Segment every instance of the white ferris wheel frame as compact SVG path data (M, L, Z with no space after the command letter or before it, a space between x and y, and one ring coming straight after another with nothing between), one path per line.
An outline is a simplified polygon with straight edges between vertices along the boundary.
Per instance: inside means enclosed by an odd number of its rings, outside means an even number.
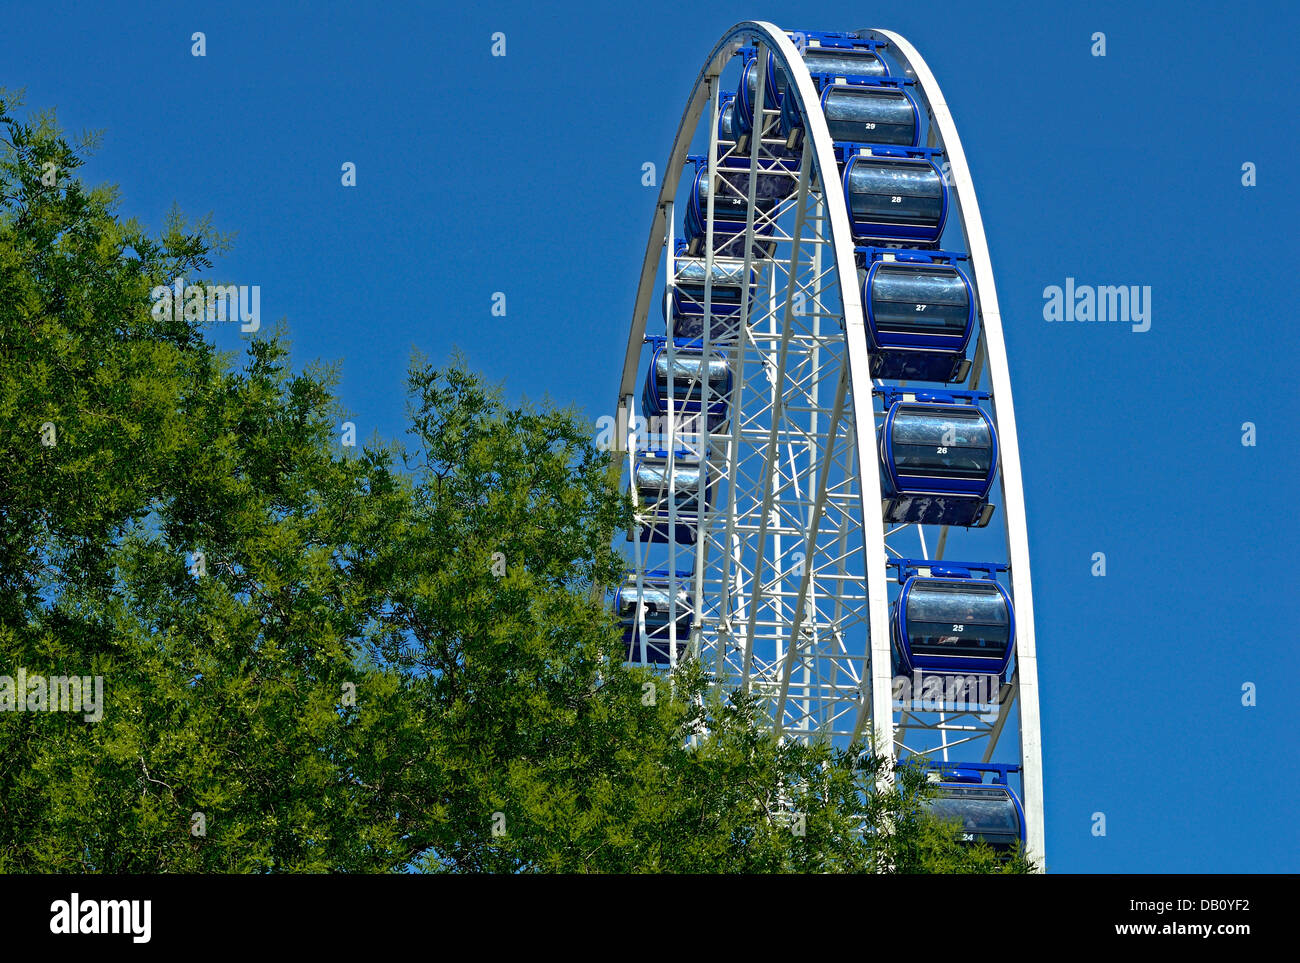
M1039 699L1030 565L1018 441L1002 325L984 228L964 151L942 91L924 59L907 40L890 30L859 30L859 37L888 43L924 95L932 129L939 134L976 284L980 337L975 366L987 365L991 412L999 441L998 468L1008 553L1008 575L1016 614L1015 670L984 756L987 763L1013 703L1019 702L1020 779L1026 823L1026 851L1041 867L1045 857ZM713 104L709 159L711 179L715 172L719 82L722 71L746 38L752 38L760 52L755 127L761 124L767 49L788 78L787 96L797 96L806 125L800 190L814 177L823 185L838 183L839 175L832 137L821 109L805 109L820 99L799 49L785 32L769 22L744 21L730 28L716 44L695 81L664 172L639 281L620 384L616 463L625 458L626 427L634 410L638 370L659 266L673 259L673 205L690 145L706 106ZM853 400L852 426L859 443L857 483L863 520L880 517L881 489L876 463L870 353L847 203L842 190L823 190L820 197L829 226L842 309L848 374ZM882 525L862 524L870 646L868 675L863 676L853 734L864 734L869 724L877 746L895 755L901 742L894 716L890 645L886 536ZM754 186L758 178L751 176L744 277L748 277L754 234ZM711 269L714 254L711 238L704 255ZM712 232L714 194L710 192L708 222ZM711 320L705 320L706 357ZM757 158L759 136L753 136L753 157ZM672 632L674 654L677 646L674 616Z

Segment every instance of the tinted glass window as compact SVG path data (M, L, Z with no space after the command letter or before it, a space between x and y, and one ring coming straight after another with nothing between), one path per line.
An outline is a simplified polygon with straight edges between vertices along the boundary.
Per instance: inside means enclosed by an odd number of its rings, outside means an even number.
M810 73L824 73L839 77L877 77L884 76L886 72L883 64L871 51L864 49L847 49L808 47L804 52L805 63Z
M832 139L842 141L860 141L872 143L911 146L915 141L915 117L911 102L899 91L880 88L837 88L826 94L823 106Z
M703 391L700 376L703 365L700 356L679 351L674 366L673 397L679 400L701 400ZM712 381L711 398L717 401L726 383L726 361L717 358L709 367L709 373ZM658 355L656 362L656 373L660 397L668 398L668 360L666 351Z
M942 186L937 172L928 165L899 163L872 160L855 162L848 175L848 190L851 209L860 220L903 225L937 225L942 208Z
M931 813L942 819L959 821L963 831L977 836L985 834L997 838L1018 837L1020 828L1017 813L1013 802L1003 791L994 789L982 789L973 787L958 794L954 791L947 791L928 805Z
M1007 617L1005 601L994 583L971 580L949 581L917 579L908 594L908 614L919 619L944 622L954 613L963 615L960 621L988 624L1003 624Z
M906 333L943 334L958 336L964 334L969 318L969 296L961 277L950 269L939 270L880 266L874 275L870 290L872 312L877 330Z

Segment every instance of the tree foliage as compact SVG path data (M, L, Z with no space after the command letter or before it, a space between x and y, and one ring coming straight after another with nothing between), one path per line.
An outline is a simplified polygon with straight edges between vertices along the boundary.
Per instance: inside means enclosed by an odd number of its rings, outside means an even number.
M620 575L612 537L631 517L587 425L574 411L505 403L501 393L458 363L440 369L417 357L409 369L410 440L341 448L332 369L292 370L282 335L251 339L242 360L215 351L198 322L151 315L149 290L204 271L227 239L173 213L158 238L117 215L113 189L85 187L75 176L87 148L69 146L50 113L20 122L0 96L0 621L0 674L103 676L105 706L98 722L70 712L0 711L0 871L155 872L949 872L1024 871L1026 864L958 843L953 830L924 816L925 776L864 751L773 740L746 697L713 693L699 667L686 663L672 678L621 664L619 634L600 591Z

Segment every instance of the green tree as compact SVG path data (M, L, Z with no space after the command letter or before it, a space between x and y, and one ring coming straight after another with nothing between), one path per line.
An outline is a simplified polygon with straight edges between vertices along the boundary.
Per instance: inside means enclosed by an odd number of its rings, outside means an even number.
M104 702L98 722L70 712L0 712L0 870L110 872L407 871L580 872L1021 872L1026 866L956 842L955 831L924 816L925 776L864 751L773 740L749 699L712 692L698 666L686 664L671 678L621 664L619 632L598 590L620 577L613 537L631 518L588 425L571 410L504 403L501 392L457 364L441 369L415 358L409 374L411 441L342 448L332 368L291 369L282 332L251 340L239 363L210 346L198 321L153 316L149 291L182 275L192 281L227 242L204 221L189 225L173 214L158 239L116 215L114 190L84 187L74 176L89 145L69 146L49 114L21 123L0 96L0 574L0 672L104 677Z

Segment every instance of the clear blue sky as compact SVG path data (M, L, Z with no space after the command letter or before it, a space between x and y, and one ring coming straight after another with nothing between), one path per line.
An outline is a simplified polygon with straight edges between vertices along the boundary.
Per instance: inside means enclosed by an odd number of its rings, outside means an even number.
M664 163L691 82L717 35L738 19L768 19L788 29L895 28L917 45L942 84L972 164L999 288L1017 405L1035 579L1045 758L1049 868L1059 871L1300 871L1295 721L1300 665L1290 611L1297 603L1297 321L1295 36L1300 23L1294 4L1151 4L797 3L509 4L290 4L238 1L219 4L11 4L0 32L0 84L27 88L28 108L56 106L67 129L105 128L105 145L83 176L122 185L124 213L156 226L173 202L239 236L215 274L234 283L261 285L263 324L287 318L297 361L341 359L343 399L364 438L404 430L401 378L413 346L439 361L459 345L473 366L506 383L509 394L575 404L593 419L611 409L656 191L640 185L642 162ZM1044 322L1043 287L1077 282L1152 286L1152 329ZM490 57L492 32L507 34L507 57ZM340 165L355 162L358 187L341 187ZM1091 553L1106 552L1108 576L1091 576ZM1106 32L1107 57L1089 55L1093 32ZM190 56L192 32L206 33L207 57ZM1242 163L1257 164L1258 187L1241 186ZM1257 424L1258 446L1242 447L1241 423ZM507 293L507 317L490 315L494 291ZM1242 683L1258 685L1258 706L1241 706ZM1091 836L1091 814L1106 813L1108 836ZM227 325L217 343L236 346L238 329Z

